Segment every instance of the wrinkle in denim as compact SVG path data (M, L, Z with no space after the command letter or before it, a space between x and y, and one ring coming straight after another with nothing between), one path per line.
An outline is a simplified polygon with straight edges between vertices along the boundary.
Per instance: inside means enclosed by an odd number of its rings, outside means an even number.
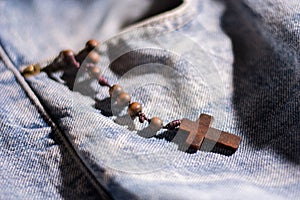
M136 131L128 129L125 124L118 124L114 122L115 117L102 115L101 109L96 109L94 98L104 99L108 97L107 90L92 82L90 90L86 95L79 91L72 91L64 85L48 78L44 73L26 80L57 125L61 129L80 158L100 184L104 186L115 199L131 198L146 199L222 199L226 198L245 199L261 198L266 199L296 199L299 195L299 129L298 94L299 88L297 42L298 35L297 28L297 1L290 1L284 5L278 1L208 1L189 1L189 8L196 9L196 13L188 13L186 8L178 12L138 26L158 26L162 34L169 37L164 44L160 44L162 49L170 44L181 44L170 37L175 30L199 44L216 66L224 91L224 98L214 99L221 117L214 123L214 127L242 136L242 142L238 150L231 157L210 152L200 151L192 155L178 150L175 143L163 139L153 138L148 139L138 136ZM159 89L155 86L145 86L133 94L133 98L142 99L146 104L154 95L159 106L147 110L152 114L159 113L163 116L178 117L182 114L194 120L202 111L210 112L212 104L206 103L209 99L197 100L200 95L206 96L207 89L198 80L200 75L191 73L192 65L187 62L177 62L171 51L148 50L137 51L133 45L140 42L140 36L132 34L138 28L134 26L127 32L122 32L102 45L107 48L100 62L110 61L109 50L126 44L135 59L123 60L123 68L118 68L111 65L104 72L111 82L117 81L131 69L132 65L141 63L139 59L143 61L152 60L175 67L180 72L186 71L186 79L176 76L173 80L177 88L184 88L177 93L188 101L181 103L182 110L168 115L166 105L177 106L176 97L167 102L169 94L165 87L160 87L160 93L156 95L150 92ZM76 179L82 175L74 169L77 173L60 172L76 178L74 184L84 182L78 193L84 196L86 191L93 198L94 191L87 189L88 182ZM133 72L135 80L152 79L150 75L141 70ZM61 170L74 166L63 146L60 151L65 153L66 165L62 165ZM181 57L197 58L192 49ZM129 88L132 81L124 79L123 84ZM158 32L150 32L143 36L151 38ZM185 88L193 81L198 83L191 89ZM64 186L73 183L73 179L65 179ZM48 187L50 193L55 192ZM195 92L201 90L201 95ZM42 161L40 167L44 170ZM10 134L8 127L5 131ZM37 115L36 111L29 111ZM70 187L66 191L73 191Z

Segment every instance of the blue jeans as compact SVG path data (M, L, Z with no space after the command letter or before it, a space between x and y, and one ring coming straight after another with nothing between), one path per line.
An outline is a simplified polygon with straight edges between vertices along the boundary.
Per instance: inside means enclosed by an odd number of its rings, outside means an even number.
M42 199L46 198L105 199L249 199L297 199L300 195L300 184L299 155L300 151L299 124L300 115L299 96L299 16L297 12L298 0L282 3L278 0L245 1L196 1L185 1L175 9L120 30L126 22L143 15L152 4L128 1L129 8L125 9L121 3L104 1L85 3L75 1L62 3L54 1L43 4L38 1L24 3L4 2L0 3L0 43L1 102L0 171L0 199ZM101 57L98 64L110 82L121 84L135 101L141 102L145 113L150 116L159 116L166 123L173 119L188 118L195 121L202 112L215 116L214 127L243 137L240 146L234 154L228 156L221 153L201 150L192 154L179 150L175 136L160 130L154 138L141 137L144 126L120 113L111 112L107 88L101 87L80 68L70 88L66 80L54 79L43 73L25 79L19 72L28 64L39 62L56 55L63 47L79 50L86 39L93 38L103 41L97 49Z

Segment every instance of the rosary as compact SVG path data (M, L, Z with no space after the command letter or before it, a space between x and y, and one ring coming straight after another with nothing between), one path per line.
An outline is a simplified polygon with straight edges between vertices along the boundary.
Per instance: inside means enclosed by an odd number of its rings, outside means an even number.
M98 42L94 40L89 40L86 44L85 48L80 51L75 55L73 51L69 50L61 51L59 55L49 64L42 68L39 64L29 65L21 73L26 77L38 74L41 70L51 76L52 72L63 71L71 68L77 72L81 65L92 79L97 79L99 86L108 87L108 91L111 99L119 110L127 107L128 114L132 120L137 118L140 123L148 122L147 130L149 138L156 135L157 131L164 129L168 131L176 131L176 133L181 139L181 145L194 152L198 151L201 147L204 140L208 141L222 148L235 152L239 145L241 140L239 136L228 133L211 127L213 121L213 117L207 114L200 114L199 118L195 121L192 121L186 118L174 120L163 126L163 120L156 116L151 118L147 117L145 113L143 113L141 104L137 102L131 102L131 98L129 94L124 91L122 87L118 84L111 85L106 78L102 75L101 70L96 64L100 58L99 54L93 50L98 46Z

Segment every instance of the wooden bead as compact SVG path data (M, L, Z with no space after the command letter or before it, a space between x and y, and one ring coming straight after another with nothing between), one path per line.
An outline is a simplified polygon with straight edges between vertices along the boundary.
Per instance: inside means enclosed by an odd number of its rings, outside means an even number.
M129 94L125 92L121 92L118 96L116 102L117 100L117 105L121 107L127 106L130 102L131 100L131 98Z
M111 86L109 90L109 94L111 98L117 98L115 97L119 96L120 93L123 92L123 89L120 85L116 84L112 86Z
M80 67L80 65L75 58L75 55L73 51L71 50L63 50L60 55L62 54L62 59L63 59L62 61L68 66L70 66L78 68Z
M89 50L93 50L97 45L98 47L98 42L96 40L92 39L90 40L86 43L86 48Z
M88 72L90 76L90 77L94 78L98 78L101 74L101 70L98 66L94 66L89 68L89 72Z
M149 127L155 132L159 131L163 126L163 121L158 117L154 117L152 118L151 118L150 122Z
M74 56L74 52L71 50L64 50L61 52L64 57L67 57Z
M99 54L94 51L92 51L88 54L88 58L90 62L94 63L98 63L100 59L100 58Z
M142 107L138 102L135 102L131 103L128 107L128 113L133 120L138 114L138 113L142 112Z
M39 74L41 70L40 65L36 64L34 65L30 65L25 68L22 72L23 76L28 77L33 76Z

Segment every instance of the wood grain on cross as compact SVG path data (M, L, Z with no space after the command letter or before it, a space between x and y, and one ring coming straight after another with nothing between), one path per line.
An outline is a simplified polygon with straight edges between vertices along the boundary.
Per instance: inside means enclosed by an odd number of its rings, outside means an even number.
M181 124L179 128L179 132L177 133L184 133L188 133L187 137L186 138L186 145L195 150L199 150L202 144L204 139L208 140L224 147L232 150L236 150L238 147L241 140L239 136L228 133L214 128L210 127L212 125L213 121L213 117L209 115L205 114L201 114L198 120L194 122L188 119L182 119Z

